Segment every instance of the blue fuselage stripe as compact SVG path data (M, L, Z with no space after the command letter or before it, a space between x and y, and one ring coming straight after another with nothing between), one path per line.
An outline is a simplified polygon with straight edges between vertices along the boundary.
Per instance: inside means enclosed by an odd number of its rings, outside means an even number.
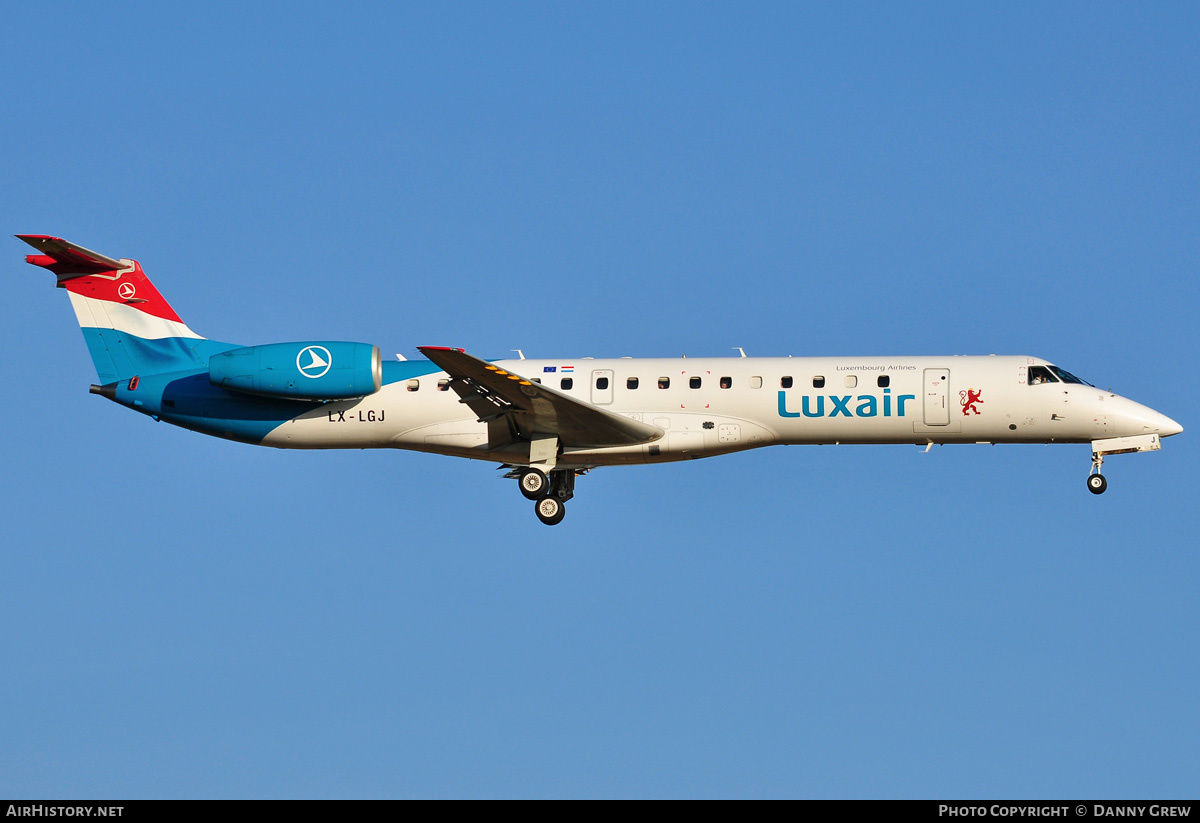
M212 355L238 348L237 345L202 339L182 338L144 339L110 329L84 328L84 333L103 384L118 383L115 399L120 404L179 426L204 433L255 444L260 443L270 432L292 419L321 406L320 402L279 399L243 394L215 386L208 379L207 361ZM437 366L426 360L383 362L383 384L387 385L441 371ZM135 390L129 390L130 377L139 377Z

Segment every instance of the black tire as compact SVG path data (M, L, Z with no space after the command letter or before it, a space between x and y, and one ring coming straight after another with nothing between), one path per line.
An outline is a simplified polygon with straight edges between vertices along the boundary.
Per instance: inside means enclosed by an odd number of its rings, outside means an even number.
M1107 489L1107 480L1099 473L1090 475L1087 480L1088 489L1094 494L1101 494Z
M548 495L550 485L546 474L539 469L529 468L521 473L518 479L520 489L523 496L527 499L536 501Z
M542 523L548 525L556 525L562 521L565 516L565 504L556 497L545 497L535 503L535 512L537 516Z

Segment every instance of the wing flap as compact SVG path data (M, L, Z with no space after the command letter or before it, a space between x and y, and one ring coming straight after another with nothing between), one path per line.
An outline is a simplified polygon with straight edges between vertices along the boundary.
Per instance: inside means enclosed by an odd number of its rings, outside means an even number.
M450 386L481 421L489 423L489 441L493 439L491 433L501 422L506 422L514 439L529 440L554 434L565 447L593 448L638 445L656 441L664 435L663 429L621 416L576 399L468 354L462 349L438 347L419 347L420 352L451 376ZM489 442L493 449L508 443Z

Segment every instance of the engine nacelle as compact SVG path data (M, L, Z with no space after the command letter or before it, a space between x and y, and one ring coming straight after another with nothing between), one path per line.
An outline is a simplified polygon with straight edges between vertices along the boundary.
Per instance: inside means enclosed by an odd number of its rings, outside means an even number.
M382 362L379 348L370 344L343 342L296 342L239 348L212 356L209 361L209 378L212 385L240 392L270 397L315 401L345 400L369 395L379 390L382 384Z

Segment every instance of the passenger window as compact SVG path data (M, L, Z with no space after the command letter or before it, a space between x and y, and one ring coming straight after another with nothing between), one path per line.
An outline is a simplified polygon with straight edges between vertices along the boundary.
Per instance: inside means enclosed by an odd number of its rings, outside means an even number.
M596 390L604 390L608 389L609 385L609 378L603 376L596 378Z
M448 379L444 379L437 382L437 391L444 391L448 390L450 381Z
M732 378L728 376L724 376L720 378L719 385L721 389L730 389L732 385Z
M788 389L792 388L793 384L793 378L790 376L785 376L780 378L780 387L784 389Z
M844 384L845 388L855 388L857 385L857 375L846 375L844 379Z
M531 382L538 384L542 384L542 379L539 377L533 377L535 378L531 378Z
M573 386L573 379L568 377L563 377L560 382L560 388L565 391L567 390L571 390Z
M634 390L638 388L639 383L639 379L636 377L631 377L627 379L627 389Z
M407 390L411 392L418 391L419 387L419 379L410 379L407 384Z
M669 377L659 377L657 384L659 389L665 389L669 388L670 382Z
M885 388L890 386L890 376L884 375L880 375L877 379L877 386L881 388Z
M694 376L689 378L689 387L692 389L697 389L701 388L702 379L698 376Z
M1037 385L1045 383L1059 382L1046 367L1039 366L1032 366L1028 368L1028 385Z
M812 384L814 388L824 388L825 384L825 377L819 375L812 378Z
M763 381L762 376L752 376L749 380L750 388L754 389L758 389L762 387Z

